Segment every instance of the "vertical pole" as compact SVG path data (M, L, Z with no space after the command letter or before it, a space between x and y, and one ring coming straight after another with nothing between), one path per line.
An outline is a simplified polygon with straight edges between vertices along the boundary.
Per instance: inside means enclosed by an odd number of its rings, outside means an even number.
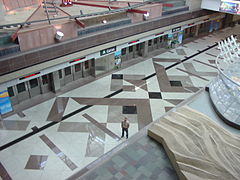
M46 10L47 18L50 25L51 23L49 17L48 11L47 7L46 0L44 0L45 8L45 12Z

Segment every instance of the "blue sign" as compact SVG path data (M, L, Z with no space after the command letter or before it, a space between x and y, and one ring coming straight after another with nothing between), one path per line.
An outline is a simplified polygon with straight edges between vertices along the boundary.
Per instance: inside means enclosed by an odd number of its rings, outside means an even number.
M13 110L12 107L10 100L9 95L7 90L0 92L0 114L4 114L9 112Z

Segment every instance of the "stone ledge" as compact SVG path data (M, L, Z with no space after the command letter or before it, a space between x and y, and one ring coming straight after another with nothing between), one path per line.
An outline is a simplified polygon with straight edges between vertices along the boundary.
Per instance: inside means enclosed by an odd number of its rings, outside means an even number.
M150 127L148 131L148 135L157 141L163 144L164 148L180 179L192 179L196 180L205 179L240 179L240 137L229 132L221 127L208 117L188 107L180 107L174 112L172 112L164 117L157 123Z

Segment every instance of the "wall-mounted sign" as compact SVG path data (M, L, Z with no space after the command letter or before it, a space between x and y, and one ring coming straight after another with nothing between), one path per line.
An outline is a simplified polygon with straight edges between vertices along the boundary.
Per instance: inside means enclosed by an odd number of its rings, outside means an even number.
M13 110L12 107L10 100L9 95L7 91L7 90L0 92L0 114L4 114Z
M181 26L177 27L172 29L172 33L177 32L181 30Z
M116 46L113 47L109 48L108 48L100 51L100 56L102 56L108 54L109 54L116 51Z
M221 0L221 5L220 3L219 11L224 12L230 13L233 14L240 14L240 1L238 0Z

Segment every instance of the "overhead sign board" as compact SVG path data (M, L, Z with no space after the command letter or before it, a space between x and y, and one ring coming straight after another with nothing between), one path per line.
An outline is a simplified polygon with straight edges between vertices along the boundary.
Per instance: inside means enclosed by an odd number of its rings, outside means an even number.
M100 51L100 56L101 56L112 53L116 51L116 46L112 47L111 47Z
M219 9L222 13L223 12L234 14L240 14L240 1L238 0L221 0L221 3Z
M181 31L181 26L177 27L172 29L172 33L176 32Z

